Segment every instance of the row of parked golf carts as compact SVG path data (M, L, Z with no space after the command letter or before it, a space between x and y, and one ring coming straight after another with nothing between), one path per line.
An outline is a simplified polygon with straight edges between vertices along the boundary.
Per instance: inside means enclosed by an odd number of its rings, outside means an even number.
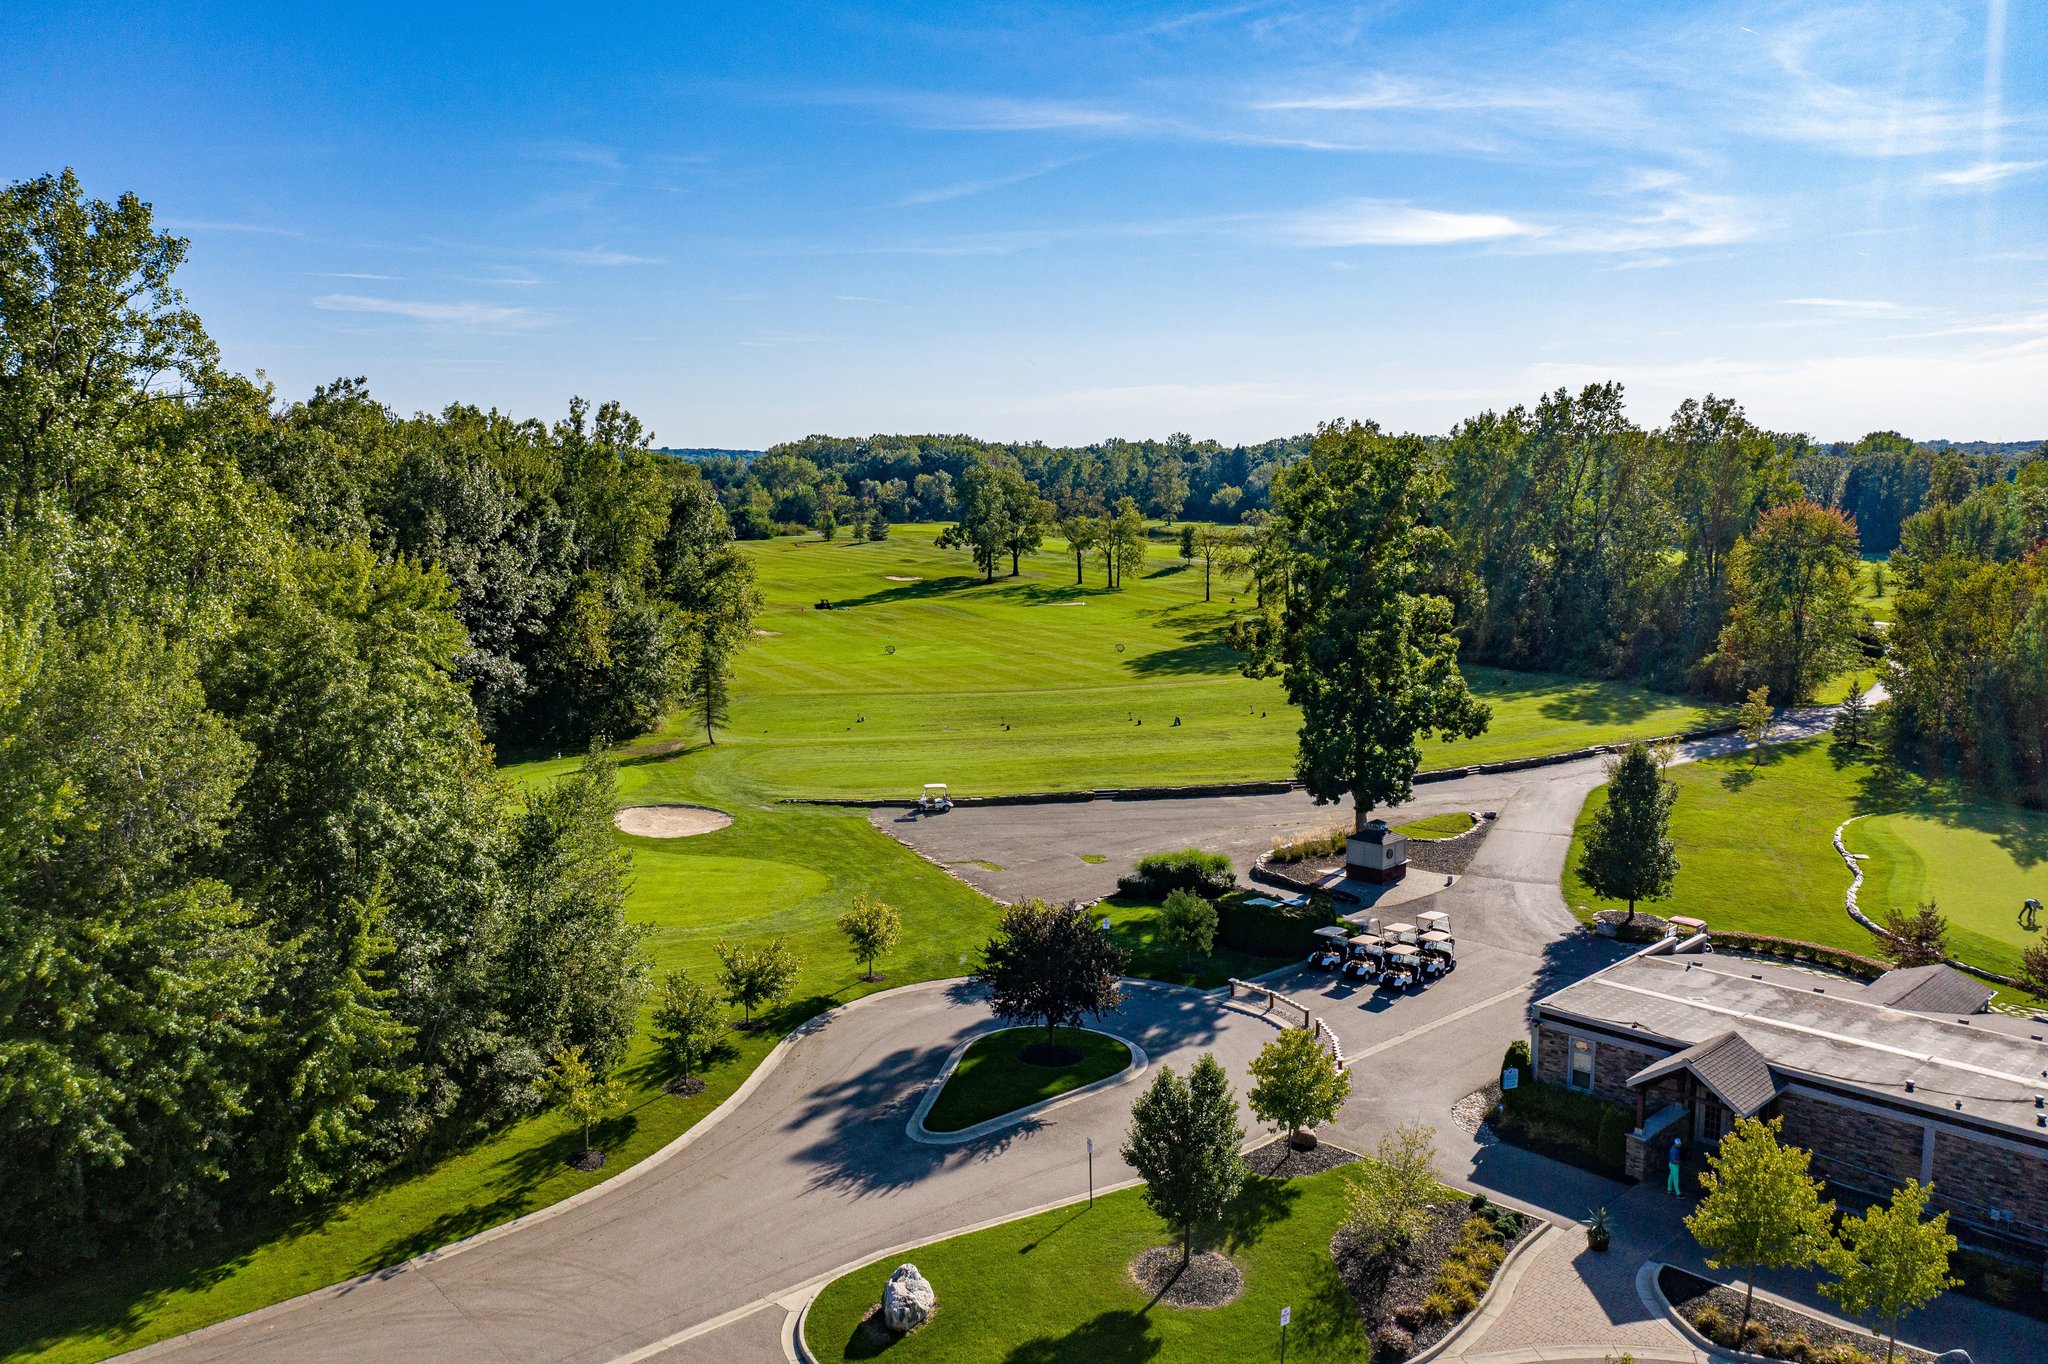
M1382 925L1377 917L1317 929L1315 933L1318 942L1308 959L1312 966L1397 992L1419 988L1455 969L1455 944L1448 915L1439 911L1419 914L1414 923L1401 922Z

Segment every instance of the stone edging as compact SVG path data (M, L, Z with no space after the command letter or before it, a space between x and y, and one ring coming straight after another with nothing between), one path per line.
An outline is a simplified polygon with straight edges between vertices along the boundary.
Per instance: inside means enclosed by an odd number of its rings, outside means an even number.
M1639 1299L1652 1316L1659 1317L1676 1330L1689 1345L1716 1361L1737 1361L1741 1364L1784 1364L1784 1362L1717 1345L1707 1339L1671 1305L1661 1290L1659 1277L1664 1266L1662 1262L1651 1260L1640 1266L1635 1277L1635 1286Z
M906 1124L906 1133L912 1140L932 1147L964 1144L1025 1123L1048 1112L1108 1088L1133 1082L1143 1075L1149 1064L1149 1056L1135 1041L1098 1027L1084 1029L1120 1042L1130 1052L1131 1063L1123 1069L1100 1080L953 1132L936 1132L925 1127L925 1119L968 1049L977 1043L1002 1032L1020 1030L1026 1025L1013 1025L989 1029L969 1037L953 1049Z
M960 807L1087 802L1097 800L1178 799L1246 795L1284 794L1304 789L1299 779L1169 786L1118 788L980 796L954 796L951 803ZM1419 785L1475 776L1499 774L1579 761L1617 751L1630 739L1560 753L1416 772L1411 780ZM782 797L777 803L871 809L909 809L918 807L915 799L875 798ZM1740 733L1740 725L1729 724L1641 740L1653 746L1694 741Z
M1492 1325L1507 1309L1518 1286L1526 1254L1539 1244L1562 1232L1555 1224L1532 1219L1543 1223L1540 1227L1510 1250L1496 1271L1477 1305L1442 1338L1424 1350L1409 1357L1408 1364L1424 1364L1444 1353L1468 1334Z
M1833 845L1852 875L1852 881L1845 894L1845 907L1849 916L1880 939L1889 937L1885 930L1863 913L1858 903L1858 894L1864 878L1860 857L1847 851L1843 835L1848 824L1870 816L1856 815L1838 825L1833 835ZM1998 985L2023 989L2026 985L2017 978L1990 970L1955 957L1945 957L1946 964Z
M559 1201L406 1260L306 1292L123 1352L114 1359L145 1358L158 1348L201 1340L232 1325L242 1325L323 1299L340 1296L364 1285L445 1260L521 1229L556 1217L636 1180L675 1156L735 1111L781 1063L798 1040L824 1028L835 1017L873 1001L898 998L903 994L957 986L961 978L913 983L867 994L807 1019L783 1037L730 1096L663 1147L605 1179Z

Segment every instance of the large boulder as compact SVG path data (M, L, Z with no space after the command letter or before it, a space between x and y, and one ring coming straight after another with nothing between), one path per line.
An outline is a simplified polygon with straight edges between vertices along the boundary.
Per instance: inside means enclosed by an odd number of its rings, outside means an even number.
M882 1298L883 1315L886 1325L895 1332L906 1333L920 1327L932 1317L936 1307L936 1292L914 1264L906 1263L893 1272L886 1284Z

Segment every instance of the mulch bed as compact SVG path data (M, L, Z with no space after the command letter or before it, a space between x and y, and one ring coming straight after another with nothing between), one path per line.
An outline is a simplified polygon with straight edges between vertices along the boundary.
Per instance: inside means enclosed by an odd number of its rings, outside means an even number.
M681 1097L690 1097L702 1092L706 1087L706 1082L698 1077L692 1076L687 1078L678 1077L667 1082L663 1087L666 1093Z
M1237 1266L1223 1254L1214 1251L1198 1252L1183 1266L1179 1247L1161 1247L1146 1250L1131 1263L1129 1270L1133 1279L1159 1302L1182 1308L1213 1308L1228 1304L1239 1296L1245 1284Z
M584 1172L592 1172L603 1168L606 1163L606 1153L598 1148L585 1148L567 1162L574 1169Z
M1428 840L1410 840L1408 847L1410 865L1426 871L1449 875L1463 875L1494 822L1482 819L1464 833L1448 839Z
M1877 1360L1883 1357L1884 1341L1862 1330L1846 1330L1758 1296L1752 1305L1751 1320L1762 1323L1773 1338L1803 1333L1814 1350L1845 1344ZM1658 1284L1672 1306L1690 1322L1699 1307L1711 1304L1732 1327L1742 1319L1743 1290L1711 1282L1667 1265L1661 1272ZM1901 1343L1896 1360L1931 1361L1935 1355ZM1753 1353L1774 1354L1766 1342L1743 1347Z
M1437 1275L1472 1211L1465 1201L1435 1206L1428 1229L1405 1251L1394 1257L1374 1257L1359 1250L1348 1233L1340 1229L1330 1244L1338 1273L1362 1314L1368 1335L1393 1321L1396 1308L1420 1304L1435 1285ZM1425 1320L1413 1328L1413 1351L1418 1353L1442 1339L1463 1320ZM1521 1217L1518 1232L1505 1243L1509 1252L1532 1232L1533 1219Z
M1245 1157L1247 1166L1254 1174L1270 1178L1286 1179L1322 1173L1361 1160L1357 1153L1320 1141L1315 1148L1305 1151L1293 1149L1284 1137L1257 1148Z

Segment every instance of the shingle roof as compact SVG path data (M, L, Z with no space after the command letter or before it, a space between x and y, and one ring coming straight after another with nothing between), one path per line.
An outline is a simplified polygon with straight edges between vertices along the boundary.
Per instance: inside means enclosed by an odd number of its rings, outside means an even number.
M1890 970L1865 987L1860 998L1887 1007L1916 1013L1965 1015L1980 1012L1994 995L1994 989L1944 964Z
M1725 1105L1741 1117L1752 1117L1778 1094L1778 1086L1764 1057L1739 1034L1731 1030L1656 1062L1630 1077L1627 1083L1634 1088L1686 1068Z

